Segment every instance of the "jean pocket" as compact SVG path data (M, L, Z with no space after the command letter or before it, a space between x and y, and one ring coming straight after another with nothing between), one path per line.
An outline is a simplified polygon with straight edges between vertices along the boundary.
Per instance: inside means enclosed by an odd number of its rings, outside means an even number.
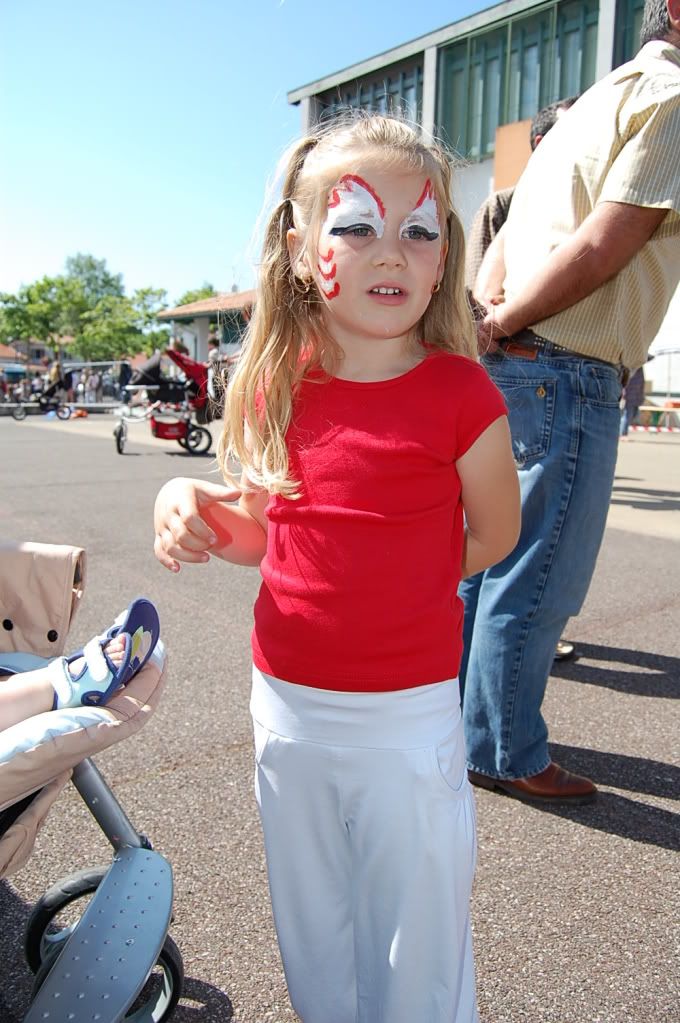
M440 786L443 786L449 796L462 798L466 795L468 788L465 748L461 723L452 732L436 745L430 748L431 763L435 777Z
M500 387L508 408L508 416L512 439L513 454L517 465L521 467L531 460L545 457L549 451L555 407L556 391L556 379L549 377L544 378L534 377L528 378L508 377L498 373L493 373L493 380Z
M619 408L622 392L622 387L619 375L616 369L592 363L585 362L583 366L580 383L582 400L588 404L600 407Z

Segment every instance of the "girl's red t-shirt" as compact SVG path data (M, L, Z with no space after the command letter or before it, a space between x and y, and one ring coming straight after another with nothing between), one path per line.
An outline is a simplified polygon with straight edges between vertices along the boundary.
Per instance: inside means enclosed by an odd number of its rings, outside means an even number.
M503 398L481 365L457 354L432 353L410 371L394 379L365 383L318 376L302 382L287 435L291 476L299 481L301 497L296 501L273 495L267 504L268 537L266 554L261 564L262 584L255 606L255 623L252 639L254 663L262 671L285 681L338 691L392 691L457 677L462 651L462 603L458 597L463 543L463 510L456 462L493 421L507 413Z

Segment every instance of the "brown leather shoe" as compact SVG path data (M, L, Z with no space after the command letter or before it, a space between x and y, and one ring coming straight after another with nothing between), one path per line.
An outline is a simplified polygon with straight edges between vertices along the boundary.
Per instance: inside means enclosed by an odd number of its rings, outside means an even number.
M524 802L538 804L579 805L593 802L597 796L597 788L589 779L572 773L551 762L546 769L537 775L531 777L518 779L498 779L472 771L468 772L469 780L473 785L490 790L499 790Z

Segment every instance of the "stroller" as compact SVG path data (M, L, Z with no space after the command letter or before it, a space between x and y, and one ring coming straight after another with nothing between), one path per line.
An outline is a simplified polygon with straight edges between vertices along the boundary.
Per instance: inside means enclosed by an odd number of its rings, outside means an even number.
M133 735L150 717L159 701L164 679L164 655L160 643L143 669L106 705L57 710L35 716L0 732L0 878L14 873L28 861L38 831L60 793L70 778L115 851L110 867L79 871L55 884L34 906L25 934L25 957L35 976L31 1004L23 1022L82 1023L86 1020L114 1023L124 1019L136 1023L159 1023L170 1017L181 995L184 974L181 954L167 933L171 917L173 890L171 866L131 824L89 756ZM0 674L36 668L62 653L68 629L79 606L86 580L86 554L81 548L30 543L0 545L0 592L4 619L0 637ZM90 900L81 918L73 920L74 905Z
M123 456L128 438L128 424L149 419L152 435L158 439L175 441L190 454L202 454L208 452L212 444L212 435L206 427L199 425L199 415L203 422L207 421L207 370L203 365L169 349L167 354L188 373L189 367L184 365L184 360L193 367L194 378L189 377L182 382L163 376L161 369L161 354L157 352L133 374L125 390L128 396L141 392L142 398L133 404L123 403L118 413L120 420L113 432L117 452ZM202 375L194 368L200 367Z
M64 420L70 418L72 411L70 405L61 400L59 395L64 393L67 389L65 379L59 379L50 385L40 394L36 398L41 415L51 412L56 412L57 418ZM12 415L15 420L20 421L26 418L27 412L26 403L20 402L12 409Z

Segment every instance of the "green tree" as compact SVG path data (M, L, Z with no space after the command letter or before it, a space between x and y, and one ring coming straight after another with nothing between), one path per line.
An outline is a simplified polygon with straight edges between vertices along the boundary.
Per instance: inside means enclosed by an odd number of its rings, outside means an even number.
M0 294L0 340L7 342L17 339L35 339L53 348L66 347L87 361L114 359L125 353L150 352L168 342L168 331L158 325L157 316L166 303L166 291L149 288L138 289L131 298L125 295L121 275L109 272L105 261L80 253L66 260L65 274L55 277L45 277L29 285L22 286L16 295Z
M212 297L217 295L213 285L205 281L204 284L199 288L187 291L176 300L176 306L186 305L204 299Z
M132 297L111 295L102 297L93 309L84 314L81 331L74 342L74 350L83 359L93 361L113 360L125 354L133 354L143 351L149 352L168 343L169 333L167 329L159 329L156 320L157 313L164 306L165 292L159 289L146 288L136 291Z
M121 274L113 274L109 271L105 260L99 260L89 254L78 253L74 256L67 258L65 265L65 277L80 284L88 310L92 310L103 297L123 297L125 293Z
M3 341L10 341L16 339L35 339L51 347L56 347L63 343L64 336L72 337L78 332L82 316L87 307L81 283L75 279L47 276L29 285L23 285L15 295L7 294L0 295L0 305L3 314L0 326L4 334Z

